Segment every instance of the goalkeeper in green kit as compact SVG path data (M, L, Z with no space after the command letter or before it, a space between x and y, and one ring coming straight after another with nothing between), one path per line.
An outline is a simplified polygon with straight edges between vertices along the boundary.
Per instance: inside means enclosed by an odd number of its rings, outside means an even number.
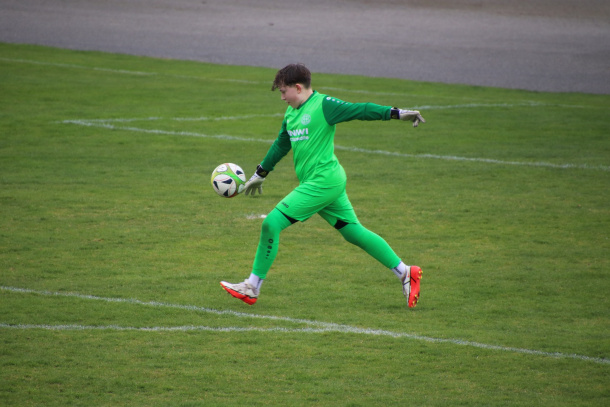
M303 222L317 213L341 234L349 242L359 247L392 271L401 280L408 307L415 307L419 298L422 273L420 266L406 266L384 239L360 224L346 193L346 174L334 153L334 139L336 124L353 120L383 120L398 119L412 122L414 127L425 121L418 111L400 109L369 103L350 103L319 93L311 88L311 73L303 64L290 64L277 72L272 89L279 89L282 98L288 105L279 134L254 174L246 184L245 194L262 193L262 183L280 160L292 149L295 170L300 184L275 206L263 221L259 242L251 274L245 281L235 284L222 281L221 286L233 296L251 305L257 301L263 281L277 254L281 231L297 222Z

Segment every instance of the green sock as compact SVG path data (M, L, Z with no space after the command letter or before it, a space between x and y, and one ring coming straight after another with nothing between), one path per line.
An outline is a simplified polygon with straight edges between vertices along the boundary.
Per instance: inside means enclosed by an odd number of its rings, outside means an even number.
M265 278L278 252L280 232L292 224L278 209L274 209L265 219L262 224L259 243L253 265L252 273L261 279Z
M377 260L386 267L391 269L397 266L401 261L400 259L389 245L383 238L359 224L348 224L339 230L345 240L361 248L367 253Z

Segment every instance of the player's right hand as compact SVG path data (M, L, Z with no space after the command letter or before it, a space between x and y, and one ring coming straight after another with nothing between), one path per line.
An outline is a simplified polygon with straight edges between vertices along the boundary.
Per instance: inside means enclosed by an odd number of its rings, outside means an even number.
M254 197L256 191L258 190L258 194L262 194L262 184L265 179L257 174L258 173L254 173L250 179L246 182L245 187L245 195L250 195Z

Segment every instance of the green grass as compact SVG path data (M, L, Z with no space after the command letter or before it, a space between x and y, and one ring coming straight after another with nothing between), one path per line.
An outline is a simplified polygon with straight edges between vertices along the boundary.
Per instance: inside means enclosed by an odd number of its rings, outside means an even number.
M610 250L610 96L545 93L314 73L314 88L345 100L420 108L428 122L416 129L399 122L352 122L337 126L338 157L348 173L348 194L363 224L384 237L407 263L423 266L421 304L408 311L395 276L343 239L318 216L283 231L281 249L256 306L250 307L229 297L219 286L219 280L239 281L249 274L262 220L247 217L268 213L297 183L289 156L269 175L262 197L219 199L208 184L214 166L233 161L250 173L261 160L280 127L284 105L270 87L275 70L14 45L0 45L0 405L67 405L158 406L265 405L372 406L607 405L610 400L609 254Z

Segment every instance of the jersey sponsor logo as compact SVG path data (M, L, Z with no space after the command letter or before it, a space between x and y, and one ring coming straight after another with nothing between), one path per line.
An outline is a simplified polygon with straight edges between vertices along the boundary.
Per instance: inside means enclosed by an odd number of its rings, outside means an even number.
M308 140L309 138L308 136L309 132L308 128L306 128L302 129L288 130L288 133L290 137L291 142L298 141Z
M309 137L307 136L303 136L299 137L292 137L290 138L291 142L293 142L309 140Z

